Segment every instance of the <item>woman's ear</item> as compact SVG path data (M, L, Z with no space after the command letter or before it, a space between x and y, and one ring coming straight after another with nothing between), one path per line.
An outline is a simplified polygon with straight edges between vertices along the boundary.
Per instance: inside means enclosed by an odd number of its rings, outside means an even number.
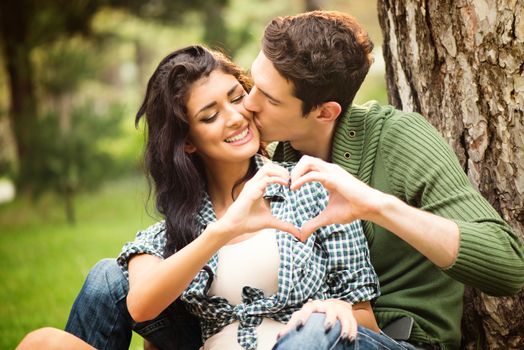
M336 120L339 116L341 112L341 107L339 103L333 101L329 101L322 104L318 107L317 106L318 110L317 119L322 122L331 122Z
M196 152L197 150L195 146L189 141L186 141L185 143L184 150L186 153L191 154Z

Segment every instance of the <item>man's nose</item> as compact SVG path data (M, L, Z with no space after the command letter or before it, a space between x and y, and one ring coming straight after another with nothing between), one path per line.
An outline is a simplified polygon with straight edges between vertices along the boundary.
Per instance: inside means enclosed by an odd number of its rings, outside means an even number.
M253 87L247 96L244 98L243 103L245 108L249 111L254 112L258 112L259 110L259 104L257 103L256 96L256 87Z

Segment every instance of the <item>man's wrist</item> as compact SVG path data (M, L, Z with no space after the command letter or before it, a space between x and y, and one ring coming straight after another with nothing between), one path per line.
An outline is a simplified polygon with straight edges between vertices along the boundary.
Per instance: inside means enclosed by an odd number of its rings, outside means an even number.
M363 219L374 223L379 225L384 222L388 215L392 213L399 204L400 203L404 203L392 195L381 192L382 191L375 190L376 194L374 202L370 207L367 214Z

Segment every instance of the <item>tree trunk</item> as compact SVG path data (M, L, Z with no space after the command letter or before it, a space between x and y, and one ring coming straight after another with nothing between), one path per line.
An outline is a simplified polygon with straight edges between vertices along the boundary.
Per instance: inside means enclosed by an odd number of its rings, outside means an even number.
M30 7L24 8L25 3L18 1L0 2L0 32L2 36L0 42L2 46L6 68L9 79L10 101L11 109L9 115L15 138L19 167L18 172L18 187L23 187L27 192L31 192L30 186L26 186L31 181L31 166L33 162L33 132L37 116L36 97L33 82L33 73L30 58L31 47L28 41L28 16L23 15L24 11L31 11Z
M401 110L420 112L438 129L455 151L471 182L489 201L522 239L524 237L524 0L378 0L379 18L383 34L389 102ZM512 298L496 298L487 296L470 288L466 294L466 306L463 324L464 348L474 349L480 341L480 349L524 349L524 291Z

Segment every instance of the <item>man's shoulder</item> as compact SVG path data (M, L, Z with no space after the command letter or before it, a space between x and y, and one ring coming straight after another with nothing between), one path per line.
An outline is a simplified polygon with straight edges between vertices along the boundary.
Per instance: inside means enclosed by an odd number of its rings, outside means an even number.
M404 125L412 125L420 123L425 124L430 124L423 116L416 112L404 111L400 110L393 106L389 105L383 105L376 101L369 101L361 105L352 105L346 115L341 118L341 122L338 127L342 129L347 128L357 128L361 127L361 131L368 136L375 136L385 134L393 127L404 128Z
M353 120L362 118L367 124L376 120L393 121L399 120L406 117L406 116L416 114L412 112L408 112L400 110L393 106L385 104L382 104L375 100L371 100L363 104L357 105L356 104L352 105L346 114L344 119L347 123Z

